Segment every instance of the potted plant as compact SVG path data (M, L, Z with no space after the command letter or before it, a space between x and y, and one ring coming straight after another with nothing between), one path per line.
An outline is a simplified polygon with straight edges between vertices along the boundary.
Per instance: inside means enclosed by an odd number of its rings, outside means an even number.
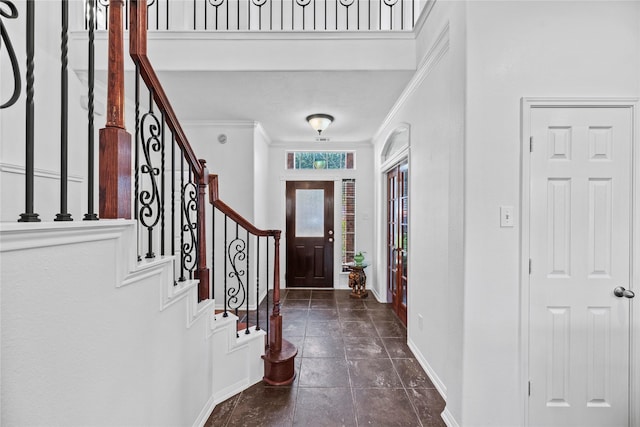
M354 256L353 258L356 266L361 266L363 263L365 256L364 258L364 253L366 253L367 252L358 251Z

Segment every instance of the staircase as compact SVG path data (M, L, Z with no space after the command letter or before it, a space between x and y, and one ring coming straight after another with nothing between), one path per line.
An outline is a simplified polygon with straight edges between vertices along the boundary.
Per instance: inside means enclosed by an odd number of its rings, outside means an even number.
M216 404L262 380L275 384L289 384L294 378L293 362L297 349L282 339L282 322L279 311L279 230L259 230L218 198L217 176L209 175L204 161L195 155L146 54L147 1L128 0L130 51L136 70L134 94L124 93L123 0L109 1L109 76L105 124L99 135L98 183L93 182L93 81L89 85L88 211L84 219L71 217L67 208L69 193L68 156L76 151L63 136L60 151L61 171L55 179L61 186L60 212L54 222L37 214L34 199L35 177L45 175L32 167L39 144L33 133L49 133L34 126L34 70L35 12L52 14L54 2L27 1L18 5L26 7L27 44L26 117L21 117L12 101L3 112L27 122L26 166L19 172L26 177L25 208L19 223L0 222L2 336L1 421L7 425L203 425ZM245 248L230 259L230 244L225 238L223 255L207 252L222 236L211 236L216 226L206 215L207 189L211 207L224 216L225 226L246 231ZM268 319L253 318L238 332L238 295L245 294L244 312L257 307L269 288L273 289L273 307ZM135 125L131 135L126 128L124 99L134 97ZM68 0L61 0L63 24L62 61L66 67ZM104 2L86 0L91 52L96 6ZM213 283L218 269L232 265L236 282ZM68 86L61 84L63 111L69 107ZM223 301L214 300L213 286L224 286ZM93 212L94 186L99 188L99 213ZM62 112L62 129L75 124ZM261 246L268 246L259 264ZM249 249L250 235L258 241ZM216 315L216 304L225 309Z

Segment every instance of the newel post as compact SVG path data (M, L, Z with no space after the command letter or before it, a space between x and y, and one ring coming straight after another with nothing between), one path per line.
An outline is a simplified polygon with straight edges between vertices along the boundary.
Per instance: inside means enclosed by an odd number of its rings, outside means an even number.
M269 338L269 345L263 357L264 363L264 374L263 381L271 385L287 385L292 383L296 377L294 364L297 348L291 343L282 338L282 317L280 314L280 276L279 267L280 261L279 252L279 248L281 232L276 230L274 237L275 252L274 255L274 286L273 309L269 321L270 325Z
M131 135L126 131L124 117L125 110L124 73L123 12L124 0L111 0L109 10L108 58L107 95L107 118L105 127L99 130L99 217L104 218L131 218Z
M198 186L197 207L198 205L197 226L198 234L197 269L194 276L199 280L198 297L198 301L206 300L210 298L210 293L209 289L210 283L209 279L210 275L206 263L206 231L205 227L206 219L206 204L205 199L207 183L209 180L209 175L205 160L199 159L202 169L202 173L199 177Z

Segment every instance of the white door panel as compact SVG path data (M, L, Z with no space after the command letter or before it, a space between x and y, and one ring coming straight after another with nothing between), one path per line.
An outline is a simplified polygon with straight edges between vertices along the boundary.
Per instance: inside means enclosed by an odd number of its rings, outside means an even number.
M529 425L534 426L629 426L629 403L630 299L615 297L613 291L618 285L629 289L631 274L632 118L630 108L559 108L532 108L531 114L532 151L530 155L530 255L531 259L530 292L529 372L531 384L529 407Z

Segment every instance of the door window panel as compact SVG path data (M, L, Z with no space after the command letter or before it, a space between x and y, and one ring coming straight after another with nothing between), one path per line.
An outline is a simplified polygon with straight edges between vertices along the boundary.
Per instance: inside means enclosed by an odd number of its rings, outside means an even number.
M307 190L301 189L296 189L296 196L295 225L296 223L295 233L297 237L324 237L324 190L320 189L311 189Z

